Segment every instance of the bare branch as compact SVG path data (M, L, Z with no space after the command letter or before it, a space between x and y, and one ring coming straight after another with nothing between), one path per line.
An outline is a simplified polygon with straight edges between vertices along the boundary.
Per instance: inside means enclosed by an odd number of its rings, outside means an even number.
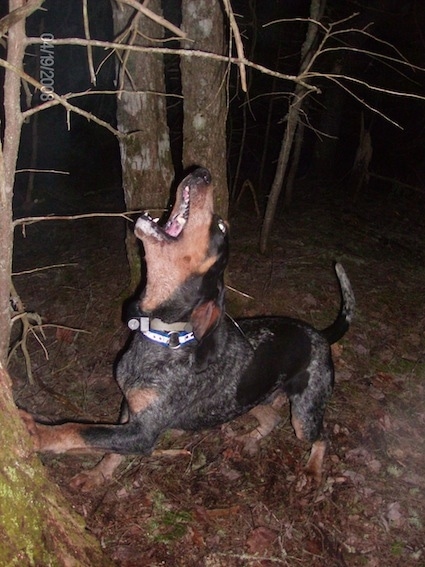
M61 104L69 112L73 112L82 116L104 127L118 137L122 137L122 134L108 123L106 121L102 120L91 113L71 104L67 100L67 95L61 96L51 91L51 95L54 101L49 101L44 104L37 107L40 110L47 108L56 104ZM0 65L23 79L36 88L41 90L43 86L41 83L23 71L12 65L7 61L3 59L0 59ZM27 112L28 113L22 113L22 117L28 116L31 113Z
M92 47L88 44L87 49L88 63L91 80L92 84L96 86L96 76L94 68ZM87 0L83 0L83 16L84 30L86 39L90 40L90 30L88 14L88 9Z
M71 267L78 266L78 263L74 262L75 263L66 263L56 264L45 266L35 268L21 271L19 272L13 272L12 275L14 277L18 276L31 274L36 273L50 269L66 267L73 266Z
M252 68L264 74L281 79L297 83L314 92L321 92L318 88L312 85L306 84L303 79L295 75L291 75L272 70L262 65L253 62L245 58L241 59L204 51L185 49L175 49L163 47L147 47L131 45L127 45L115 42L109 42L98 40L87 40L80 38L66 38L64 39L52 39L49 43L56 45L75 45L86 46L90 44L97 47L108 49L134 51L149 53L155 53L167 55L177 55L183 57L195 57L211 59L237 65L243 64L244 66ZM39 44L43 43L43 39L36 37L28 37L26 43L29 44Z
M123 58L118 51L116 54L121 63L119 70L119 80L118 84L119 88L118 98L121 98L125 81L125 77L127 76L129 81L133 88L133 91L137 91L132 78L131 73L128 73L128 59L130 55L130 51L125 51ZM140 19L141 13L139 12L133 19L131 22L130 28L126 30L123 35L123 40L126 35L130 34L130 37L127 43L129 45L134 45L137 37L138 24Z
M380 116L397 127L402 128L401 126L377 109L368 104L364 99L359 97L351 90L343 84L342 79L346 80L346 81L361 85L370 90L383 93L389 95L420 100L425 100L425 96L412 93L409 93L392 90L385 88L372 85L365 81L347 75L333 74L309 73L309 76L313 76L326 78L336 83L354 98L360 102L361 104Z
M103 94L117 96L121 95L123 93L134 93L135 91L117 89L110 91L105 90L83 91L76 93L69 93L65 95L60 95L61 99L69 100L75 98L86 96ZM22 117L24 120L37 113L47 109L61 104L61 100L53 99L23 112L22 113ZM175 93L166 93L155 91L137 91L146 94L174 98L183 98L183 96ZM55 171L51 170L54 174Z
M149 18L165 28L169 30L177 36L183 39L187 39L187 34L181 30L169 21L150 10L145 6L141 4L136 0L117 0L118 2L129 5L136 10L142 13Z
M24 6L17 8L2 18L0 20L0 38L8 31L10 27L17 23L19 21L26 18L35 11L43 4L44 0L29 0Z
M315 20L312 21L319 26L326 32L327 32L329 28L332 28L338 25L345 24L346 22L351 20L359 15L359 12L356 12L347 17L332 23L330 23L328 27L322 22ZM263 28L280 23L299 22L311 22L313 18L298 17L293 18L283 18L269 22L263 25Z
M30 217L24 217L13 220L13 227L29 225L39 222L46 221L64 221L77 220L90 218L107 217L111 217L122 218L128 221L132 222L130 215L140 214L146 210L150 210L154 213L162 213L165 209L150 208L146 206L146 209L135 210L118 213L88 213L76 215L64 215L58 216L54 215L50 216Z
M405 64L409 66L413 69L417 67L409 62L405 56L392 44L386 41L379 38L367 31L367 27L366 27L362 29L358 29L352 28L343 30L339 30L332 32L332 37L335 38L335 37L349 33L356 33L360 35L365 35L369 39L371 39L377 43L387 47L396 53L399 58L394 60ZM379 54L380 57L384 58L387 57L383 54ZM353 47L350 49L355 50L355 48Z
M168 55L177 55L181 57L197 57L211 59L237 65L241 71L242 88L246 91L244 84L245 68L248 67L273 77L295 83L303 87L309 92L320 92L319 88L310 83L311 79L318 77L327 78L338 84L363 105L395 125L399 126L352 92L346 85L341 85L343 80L363 85L370 90L384 93L389 95L424 100L425 96L383 88L349 76L314 73L312 69L318 57L327 52L342 50L357 52L396 64L408 65L413 69L424 71L422 68L409 64L397 50L393 47L398 56L394 57L372 51L353 48L349 46L325 47L326 42L330 39L340 38L345 34L354 32L362 34L390 47L392 46L376 38L365 29L358 30L354 28L341 30L335 28L354 18L357 13L343 20L327 25L312 19L295 18L290 20L279 20L265 25L271 25L278 22L289 21L305 21L318 26L324 31L324 36L318 48L302 73L297 76L278 72L248 60L244 54L241 38L229 0L225 0L225 5L235 38L238 57L228 57L224 55L197 50L177 49L172 49L164 47L149 47L134 45L132 40L129 45L122 42L128 36L129 30L122 34L121 41L113 42L94 40L89 37L89 32L86 25L86 38L76 38L54 39L50 42L55 45L80 45L91 49L95 47L120 52L125 52L124 61L130 52L158 53ZM53 106L60 104L69 112L74 112L105 127L117 137L124 135L104 121L74 105L69 102L70 98L91 94L90 92L61 95L52 92L52 100L23 112L21 117L26 118L35 113ZM169 29L165 20L134 0L117 0L134 8L139 14L143 14ZM13 69L8 62L0 59L0 66L11 69L35 88L40 89L42 85L24 72L17 69ZM31 37L26 39L26 44L41 44L44 40L38 37ZM40 0L35 0L29 4L35 9L41 4ZM179 37L187 37L178 28L172 32L179 33ZM90 69L93 80L94 69ZM121 90L117 90L118 97Z
M319 55L332 52L343 52L345 51L353 53L358 53L367 56L384 64L385 64L395 72L396 72L407 78L405 74L401 72L392 65L389 65L389 63L397 64L406 67L406 66L412 70L425 72L425 68L415 65L403 59L399 59L395 57L390 56L374 51L358 48L352 47L348 45L346 46L342 46L322 49Z
M241 62L239 65L240 75L241 81L241 85L243 92L247 92L247 88L246 71L244 63L242 61L245 60L244 49L243 44L238 26L229 0L223 0L225 9L230 23L231 29L233 33L238 56Z
M70 175L70 172L66 171L57 170L49 169L41 169L29 168L25 168L23 169L18 169L14 172L17 173L25 173L29 172L34 173L50 173L64 175Z

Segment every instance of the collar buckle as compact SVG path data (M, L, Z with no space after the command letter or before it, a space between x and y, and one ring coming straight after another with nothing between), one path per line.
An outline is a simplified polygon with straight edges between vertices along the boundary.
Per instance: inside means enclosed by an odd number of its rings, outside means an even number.
M168 344L169 348L175 350L181 347L182 343L180 341L180 335L178 331L170 331L168 334L169 341Z

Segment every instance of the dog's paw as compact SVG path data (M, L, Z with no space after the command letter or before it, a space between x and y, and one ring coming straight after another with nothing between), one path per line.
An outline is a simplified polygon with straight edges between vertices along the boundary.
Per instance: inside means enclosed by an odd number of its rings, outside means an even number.
M79 473L72 478L70 482L70 487L73 489L77 489L82 492L89 492L101 486L107 482L112 480L115 471L124 458L122 455L111 453L105 455L96 466L91 469Z
M235 437L236 442L242 445L242 451L246 454L252 456L256 455L259 452L261 439L254 437L248 433L249 434L243 434Z
M319 488L322 482L322 477L312 473L305 468L297 474L295 484L295 492L299 493L305 496L312 493L316 492Z
M74 490L78 490L84 493L88 493L101 486L108 480L101 471L94 467L94 468L77 474L72 478L69 484L70 488Z

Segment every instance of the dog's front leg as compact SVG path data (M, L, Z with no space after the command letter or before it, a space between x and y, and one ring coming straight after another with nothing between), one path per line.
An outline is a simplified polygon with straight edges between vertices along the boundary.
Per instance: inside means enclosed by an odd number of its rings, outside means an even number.
M88 492L102 485L106 482L112 480L115 471L124 459L125 457L117 453L107 453L96 466L90 469L77 474L70 480L70 487L74 489L78 489L82 492Z
M45 425L36 421L31 414L20 410L20 414L32 439L35 451L40 452L52 452L58 454L71 451L83 453L88 452L96 452L96 448L88 445L82 434L89 426L76 423L67 423L60 425ZM102 448L98 448L97 451L102 451Z
M49 452L57 454L69 452L76 453L110 453L146 455L150 454L157 439L162 430L158 427L148 427L136 420L131 422L116 425L100 424L65 423L60 425L45 425L37 422L27 413L24 418L27 428L33 440L35 450L39 452Z

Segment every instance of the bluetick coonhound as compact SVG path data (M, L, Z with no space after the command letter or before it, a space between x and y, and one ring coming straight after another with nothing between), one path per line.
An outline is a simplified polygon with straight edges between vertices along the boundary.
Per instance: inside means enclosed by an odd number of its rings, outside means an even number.
M341 293L340 314L328 328L319 331L302 321L285 317L259 317L234 321L225 314L224 305L225 288L223 278L228 258L228 225L213 211L213 187L209 170L199 168L185 178L178 188L174 207L167 223L161 226L146 213L137 220L134 233L143 243L147 268L147 282L129 322L133 335L130 345L117 364L116 377L124 397L120 424L96 424L68 423L48 425L37 422L27 413L24 418L37 450L57 453L94 451L108 453L95 468L74 478L73 485L88 489L110 477L124 454L151 454L160 435L168 429L194 431L223 424L251 410L260 425L251 436L261 438L273 428L276 420L270 411L261 411L281 392L290 399L292 424L298 438L310 442L312 446L306 470L320 482L325 447L322 424L325 408L333 390L334 374L330 345L345 334L353 317L355 302L350 283L341 265L335 266Z

